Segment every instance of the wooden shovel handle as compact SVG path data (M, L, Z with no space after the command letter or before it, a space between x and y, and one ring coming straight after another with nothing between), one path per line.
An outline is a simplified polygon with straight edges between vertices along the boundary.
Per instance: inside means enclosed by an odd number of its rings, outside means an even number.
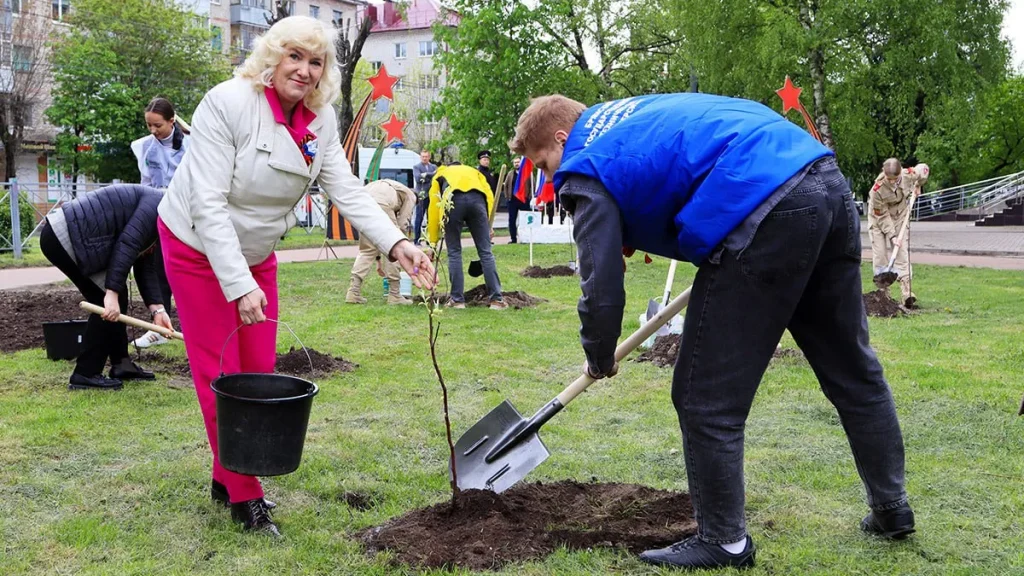
M615 353L615 361L620 362L648 338L685 308L688 303L692 289L692 285L669 303L649 321L644 324L635 332L617 346ZM590 386L595 380L584 373L558 395L557 399L563 407L567 405Z
M899 244L902 244L909 228L909 222L911 218L913 207L917 197L916 195L912 195L908 204L907 213L903 221L897 240ZM890 270L893 266L898 253L898 246L893 246L893 252L888 265Z
M139 319L121 314L119 314L117 321L126 324L145 329L158 333L165 337L183 341L183 334ZM101 315L105 312L104 308L82 300L80 307L88 312Z

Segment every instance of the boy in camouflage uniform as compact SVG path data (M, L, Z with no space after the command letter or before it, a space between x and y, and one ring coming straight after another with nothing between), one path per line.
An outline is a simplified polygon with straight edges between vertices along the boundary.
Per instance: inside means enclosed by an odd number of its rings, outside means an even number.
M902 295L904 306L911 307L916 303L916 297L911 290L912 271L909 260L909 229L901 243L898 238L900 228L912 203L911 199L921 193L921 187L927 180L930 171L926 163L903 169L897 159L889 158L883 164L883 170L876 179L869 194L868 224L872 248L873 271L876 276L887 267L891 254L890 249L897 250L894 266L897 273Z

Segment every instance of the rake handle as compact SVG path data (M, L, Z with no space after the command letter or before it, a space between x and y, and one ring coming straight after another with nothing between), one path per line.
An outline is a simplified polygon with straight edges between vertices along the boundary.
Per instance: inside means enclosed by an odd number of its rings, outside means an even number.
M692 289L692 285L670 302L649 321L642 325L639 329L618 345L615 351L615 362L621 361L632 352L643 342L685 308L689 301ZM584 373L559 394L556 399L563 407L567 405L589 387L596 380Z
M129 316L119 314L117 321L129 325L153 331L165 337L177 339L183 341L183 333L175 331ZM84 301L80 303L80 307L88 312L100 315L104 314L105 308Z

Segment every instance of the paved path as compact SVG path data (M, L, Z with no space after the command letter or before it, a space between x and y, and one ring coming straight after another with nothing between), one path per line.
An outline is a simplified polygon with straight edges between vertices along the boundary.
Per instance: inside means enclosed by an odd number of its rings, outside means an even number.
M1024 226L986 227L974 226L973 222L916 222L911 224L910 232L912 261L919 261L918 256L924 252L981 256L999 256L1024 257ZM870 248L867 224L862 222L862 242L864 247ZM922 259L919 263L928 263Z
M0 269L0 290L46 284L66 280L64 274L54 267L31 267L27 268ZM319 248L284 250L277 251L279 262L284 263L317 261L326 257L333 259L335 254L340 258L346 258L353 259L358 255L359 249L357 245L333 246L334 255ZM509 242L509 237L495 237L493 241L497 244L505 244ZM473 246L472 239L467 238L463 240L463 246Z
M925 265L959 266L1013 270L1024 270L1024 227L975 227L973 223L957 222L922 222L912 224L911 240L912 262ZM45 284L63 280L65 276L54 267L37 267L0 270L0 290ZM317 248L278 251L278 259L283 263L316 261L324 258L324 252ZM340 258L355 258L358 253L358 245L334 246L334 252ZM496 217L496 227L505 227L508 216L500 212ZM863 246L870 247L865 223L863 224ZM509 241L508 237L494 237L495 244L505 244ZM865 260L871 260L870 248L862 253ZM472 246L472 240L467 238L463 240L463 246Z

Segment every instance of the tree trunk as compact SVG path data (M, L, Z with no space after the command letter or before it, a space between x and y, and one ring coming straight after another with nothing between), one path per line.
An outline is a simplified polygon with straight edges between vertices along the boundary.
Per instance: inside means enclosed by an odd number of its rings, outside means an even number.
M818 9L817 2L813 0L802 0L799 5L798 19L801 25L808 34L811 45L808 51L808 62L812 81L813 103L813 119L824 144L831 149L834 149L833 137L830 126L830 119L826 108L824 52L815 36L815 21Z
M361 57L361 52L373 23L369 15L365 15L354 37L350 40L345 33L339 36L336 54L340 66L341 78L341 98L338 106L339 138L344 139L354 120L354 112L352 102L352 92L353 78L357 64ZM335 22L337 27L341 22Z
M813 116L824 144L834 151L834 143L830 125L830 121L825 102L825 75L823 62L824 58L821 48L812 48L809 54L813 91Z

